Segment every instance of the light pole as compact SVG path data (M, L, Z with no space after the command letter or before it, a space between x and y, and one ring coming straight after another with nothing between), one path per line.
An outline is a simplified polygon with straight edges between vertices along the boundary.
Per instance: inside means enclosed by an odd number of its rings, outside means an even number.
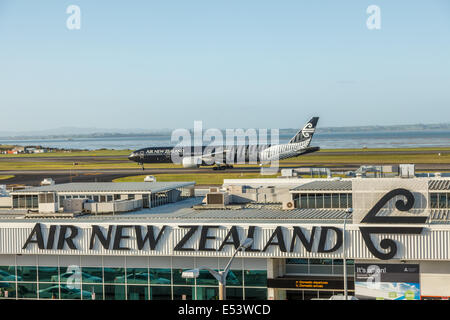
M346 231L346 222L348 217L353 211L353 209L352 208L348 208L347 210L346 208L346 213L344 218L343 237L343 263L344 283L344 294L345 300L348 300L347 277L346 256L346 246L345 248L346 241L345 237Z
M226 279L232 263L235 257L239 251L245 249L249 247L253 244L253 238L246 238L241 244L235 251L233 255L230 259L223 271L216 271L208 267L203 266L198 268L187 270L182 273L182 278L198 278L199 274L200 274L200 270L207 270L219 283L219 300L226 300Z

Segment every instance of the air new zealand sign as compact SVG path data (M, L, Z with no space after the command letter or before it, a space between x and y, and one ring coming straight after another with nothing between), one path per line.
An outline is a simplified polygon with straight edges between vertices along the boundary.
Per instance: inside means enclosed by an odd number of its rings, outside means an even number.
M293 253L297 251L300 243L307 252L330 253L338 251L343 245L343 229L331 226L312 227L310 231L294 225L291 231L278 225L273 231L266 241L246 249L246 252L266 252L273 247L278 248L280 252ZM110 225L106 227L92 225L89 242L89 250L97 250L101 248L109 250L157 250L158 243L170 240L166 235L171 228L167 226L117 225ZM183 236L174 245L173 250L181 252L186 251L213 251L220 252L229 247L238 248L242 240L237 226L228 227L226 235L222 238L214 236L214 230L223 227L210 225L181 225L177 227L186 230ZM51 225L47 228L37 222L21 249L27 249L34 245L43 250L63 250L67 248L73 250L79 250L78 236L80 235L80 228L72 225ZM410 191L403 189L396 189L383 196L369 212L362 221L363 225L373 223L390 225L401 224L423 224L427 217L380 217L376 215L388 201L397 196L404 196L406 200L396 200L395 207L401 211L408 211L414 206L414 196ZM379 246L387 252L378 251L371 238L371 234L421 234L423 227L409 227L387 226L378 227L360 226L360 230L364 241L370 252L379 259L386 260L393 258L397 252L397 243L390 239L382 239ZM258 230L259 226L248 226L246 237L255 239L255 234ZM129 245L131 240L136 242L133 249L125 245L125 240ZM213 247L212 242L220 243L218 248Z

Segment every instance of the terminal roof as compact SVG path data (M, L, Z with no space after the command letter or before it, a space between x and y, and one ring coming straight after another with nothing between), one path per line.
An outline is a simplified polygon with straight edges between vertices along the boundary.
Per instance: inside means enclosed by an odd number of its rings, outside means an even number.
M352 189L352 182L348 180L335 180L325 181L321 180L323 181L315 181L304 184L295 188L291 189L293 191L351 191Z
M48 192L81 192L85 193L94 192L106 192L110 193L119 192L150 192L154 193L196 184L193 182L119 182L115 183L107 182L85 182L83 183L74 183L58 184L35 187L18 190L11 192L11 194Z

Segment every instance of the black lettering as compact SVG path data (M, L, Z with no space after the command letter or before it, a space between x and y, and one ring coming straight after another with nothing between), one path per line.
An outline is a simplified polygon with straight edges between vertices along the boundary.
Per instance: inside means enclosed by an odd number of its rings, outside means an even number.
M78 234L78 228L74 226L70 225L62 225L60 228L59 238L58 240L57 249L60 250L64 249L64 244L66 243L69 248L73 250L78 250L73 242L73 240ZM66 238L66 233L67 229L70 229L70 235Z
M200 226L178 226L181 228L188 228L189 230L185 235L174 248L175 251L193 251L196 249L192 248L184 248L184 246L189 239L191 238L198 228Z
M44 244L44 242L42 234L41 225L40 223L36 223L36 224L31 232L22 249L26 249L28 245L32 243L36 243L37 244L39 249L45 249ZM33 240L33 238L35 235L37 239Z
M264 248L263 251L266 251L268 247L272 245L278 245L281 252L287 252L283 236L282 227L278 226L274 231L271 236ZM276 236L277 238L277 242L274 242L273 240Z
M320 253L326 253L333 252L340 248L342 245L343 239L343 235L342 230L335 227L321 227L321 233L319 242L318 251ZM336 234L336 241L335 245L331 248L329 249L325 249L325 246L329 231L334 231Z
M234 245L234 249L238 249L240 245L239 235L238 234L237 228L236 226L232 226L221 245L218 250L218 251L222 251L223 247L226 245ZM232 237L232 241L228 241L228 240L231 236Z
M254 226L249 226L249 228L247 234L247 238L251 238L254 239L254 236L256 227ZM259 252L260 250L252 248L255 242L248 248L244 250L247 252Z
M303 245L305 247L306 251L311 252L313 244L316 227L312 228L309 241L306 238L300 227L293 227L293 234L290 248L290 252L293 252L295 247L296 238L298 237Z
M51 225L49 231L49 233L47 241L47 245L46 249L53 249L55 237L55 234L57 226L53 225Z
M199 244L199 251L215 251L215 249L213 248L208 248L207 245L207 241L216 239L216 237L214 236L208 236L208 233L209 229L218 228L220 227L218 226L203 226L201 232L201 234Z
M110 245L111 239L112 230L113 226L109 226L108 229L107 237L105 238L103 234L102 229L100 226L96 225L92 225L92 233L90 241L90 245L89 249L92 250L94 246L95 238L97 237L104 249L109 249Z
M113 250L130 250L130 248L126 247L121 247L121 241L125 239L129 239L130 237L123 234L123 230L127 228L131 228L133 226L125 225L117 225L116 228L114 240L113 245Z
M142 250L147 240L149 241L149 245L151 250L155 250L156 246L158 243L166 227L167 226L163 226L155 239L154 233L153 226L147 226L147 232L143 238L142 235L141 226L136 225L138 226L135 226L136 238L138 249L138 250Z

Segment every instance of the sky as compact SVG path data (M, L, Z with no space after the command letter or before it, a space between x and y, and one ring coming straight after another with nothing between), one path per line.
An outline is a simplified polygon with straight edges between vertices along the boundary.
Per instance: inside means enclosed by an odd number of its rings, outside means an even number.
M129 128L153 129L168 128L192 128L195 120L202 120L204 128L299 128L312 116L320 116L319 127L342 126L383 125L450 122L450 0L413 1L397 0L312 1L300 0L154 0L140 1L42 0L38 1L0 0L0 131L23 131L62 127ZM80 29L70 30L66 24L71 15L65 12L71 4L80 7ZM380 29L369 29L366 24L370 16L366 10L371 4L380 7Z

